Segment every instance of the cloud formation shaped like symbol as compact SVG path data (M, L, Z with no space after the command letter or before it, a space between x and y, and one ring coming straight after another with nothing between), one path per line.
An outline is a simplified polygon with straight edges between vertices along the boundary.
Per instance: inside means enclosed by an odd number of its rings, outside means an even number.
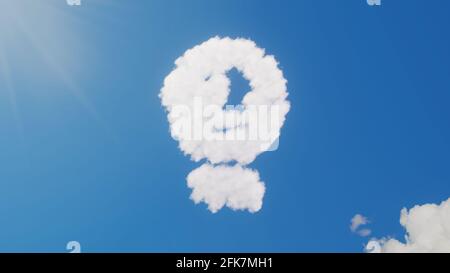
M268 150L278 139L291 104L287 101L287 82L274 57L267 54L251 40L215 37L186 51L175 63L176 67L165 79L160 95L161 100L168 113L171 136L178 141L180 150L197 162L206 159L207 163L192 172L187 178L189 187L193 189L191 199L196 203L205 202L212 212L216 212L226 205L234 210L241 209L253 212L260 210L265 190L264 183L260 182L258 171L241 167L254 161L259 154ZM225 107L230 91L230 81L226 74L235 67L249 82L251 90L245 94L239 109L230 109ZM266 114L260 109L267 109ZM234 162L234 166L228 165Z
M254 42L244 39L219 38L215 37L185 52L183 56L176 60L176 68L166 77L160 96L163 105L168 111L168 115L172 137L178 140L180 149L186 154L191 156L193 160L198 161L205 159L215 164L225 162L236 161L242 164L248 164L255 160L256 156L268 149L273 142L278 138L286 116L290 108L290 104L286 99L288 95L286 81L273 56L267 56L263 49L258 48ZM191 118L187 116L195 112L194 98L201 98L203 106L210 105L225 106L230 92L230 81L226 73L236 67L250 83L252 90L245 95L242 102L244 111L224 111L224 115L232 113L238 115L238 120L244 120L250 106L277 106L279 116L275 125L270 130L270 138L266 139L217 141L221 134L225 140L227 135L235 134L240 130L246 131L251 130L249 124L236 124L239 125L228 129L222 124L209 128L209 133L218 137L212 140L186 138L176 125L178 121ZM188 107L191 111L181 112L177 111L176 105L183 105Z

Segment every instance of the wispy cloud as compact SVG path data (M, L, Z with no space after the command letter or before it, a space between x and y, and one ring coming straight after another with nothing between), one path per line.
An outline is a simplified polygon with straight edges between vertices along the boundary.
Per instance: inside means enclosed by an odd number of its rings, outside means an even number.
M361 229L360 227L368 224L369 222L368 218L360 214L357 214L352 217L350 226L350 230L355 233L363 237L369 236L371 234L371 230L367 228L363 228Z

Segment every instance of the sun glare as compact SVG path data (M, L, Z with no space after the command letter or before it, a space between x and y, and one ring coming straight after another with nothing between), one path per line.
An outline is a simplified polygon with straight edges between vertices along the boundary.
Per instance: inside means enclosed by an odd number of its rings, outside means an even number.
M88 98L78 82L73 79L70 69L70 65L84 59L78 53L72 42L77 40L81 35L75 23L68 27L67 18L74 18L77 13L68 12L74 7L68 6L65 0L0 0L0 98L8 99L17 123L20 123L20 115L19 111L20 105L13 78L18 74L24 77L18 69L14 69L12 64L24 62L17 61L25 59L30 62L39 60L39 64L31 65L25 69L34 69L34 67L43 67L38 71L33 71L33 74L46 73L55 81L61 82L65 87L63 91L67 92L73 96L98 122L103 123L93 104Z

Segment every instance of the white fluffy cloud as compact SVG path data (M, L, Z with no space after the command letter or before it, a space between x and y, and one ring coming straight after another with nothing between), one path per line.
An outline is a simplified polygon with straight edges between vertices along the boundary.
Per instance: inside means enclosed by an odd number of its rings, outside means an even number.
M368 219L364 216L360 214L356 214L351 220L351 223L350 228L352 232L354 232L362 225L364 225L368 223Z
M223 165L215 167L209 164L205 164L190 173L187 178L188 186L193 189L191 198L195 203L204 202L208 204L208 209L214 213L221 209L225 205L234 210L242 210L247 209L251 212L257 212L262 206L262 202L265 190L264 183L260 181L258 172L250 169L245 169L238 165L232 166Z
M184 55L176 60L176 68L166 77L160 95L163 105L167 109L172 137L178 140L180 149L186 154L191 156L194 161L205 159L215 164L225 162L236 161L242 164L249 164L261 153L265 151L262 147L268 148L279 136L281 127L290 108L290 104L286 99L288 95L286 85L286 81L274 57L265 54L264 50L257 47L254 42L246 39L235 39L215 37L193 48L186 51ZM196 111L194 98L201 98L203 106L215 105L221 107L225 107L230 91L230 81L226 73L235 67L249 82L252 89L242 99L243 113L233 113L244 117L250 106L278 106L278 124L271 131L271 138L267 140L243 140L229 141L207 140L202 137L198 139L186 138L176 125L182 120L193 119L192 115ZM211 128L199 128L203 134L205 129L211 134L221 135L225 136L241 130L246 126L238 126L222 131L223 127L219 125ZM188 107L189 111L178 111L180 105ZM200 117L202 122L206 123L212 117ZM223 111L224 116L233 111ZM194 124L191 130L196 130Z
M450 198L438 205L436 204L430 204L418 205L409 210L405 208L401 210L400 224L406 229L405 242L401 242L396 239L385 239L377 240L380 246L380 252L396 253L415 252L450 252ZM373 244L374 240L369 243Z
M226 206L234 209L246 209L253 213L261 209L265 189L264 184L260 182L258 172L242 167L254 161L259 154L267 151L278 138L286 116L290 108L290 104L286 99L288 95L286 86L287 82L274 57L267 54L252 41L247 39L235 39L215 37L186 51L175 63L176 67L165 79L160 95L161 101L167 112L172 137L178 141L180 150L197 162L204 159L208 162L188 175L188 185L193 191L191 197L196 203L205 202L213 213ZM225 108L230 91L230 81L226 74L235 67L249 82L251 90L245 94L239 110ZM255 108L263 110L265 106L268 110L266 116L258 115L257 119L252 119ZM261 121L270 121L266 126L267 135L263 133ZM218 112L207 112L204 107L215 106ZM220 121L231 120L230 116L235 121L231 125ZM238 135L244 135L244 139L239 139ZM256 139L250 136L257 134ZM236 166L230 166L234 161Z
M366 228L360 229L361 226L366 225L369 223L369 220L364 216L360 214L357 214L351 219L350 230L353 232L363 237L369 236L371 234L371 230Z

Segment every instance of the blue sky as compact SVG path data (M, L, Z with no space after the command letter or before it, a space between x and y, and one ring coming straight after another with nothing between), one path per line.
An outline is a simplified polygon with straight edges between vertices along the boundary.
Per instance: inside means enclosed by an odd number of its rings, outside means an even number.
M80 7L67 6L64 0L0 0L0 160L0 251L64 252L67 241L80 241L84 252L360 252L368 238L361 238L349 231L350 218L358 212L369 217L374 237L393 236L402 239L404 232L398 222L401 208L424 203L438 203L450 197L450 132L448 103L450 99L450 39L448 35L450 2L443 0L383 1L380 7L369 7L364 0L338 1L326 0L278 1L246 0L209 1L203 0L141 0L129 1L83 0ZM280 149L262 154L249 166L258 170L267 189L262 210L254 214L223 209L216 214L209 213L204 204L195 205L189 198L190 192L186 185L186 175L200 165L191 161L178 150L176 141L170 138L167 118L158 96L165 77L174 67L173 62L188 49L216 35L250 38L277 58L287 80L291 108L281 134ZM232 100L239 101L245 81L237 79L232 84Z

